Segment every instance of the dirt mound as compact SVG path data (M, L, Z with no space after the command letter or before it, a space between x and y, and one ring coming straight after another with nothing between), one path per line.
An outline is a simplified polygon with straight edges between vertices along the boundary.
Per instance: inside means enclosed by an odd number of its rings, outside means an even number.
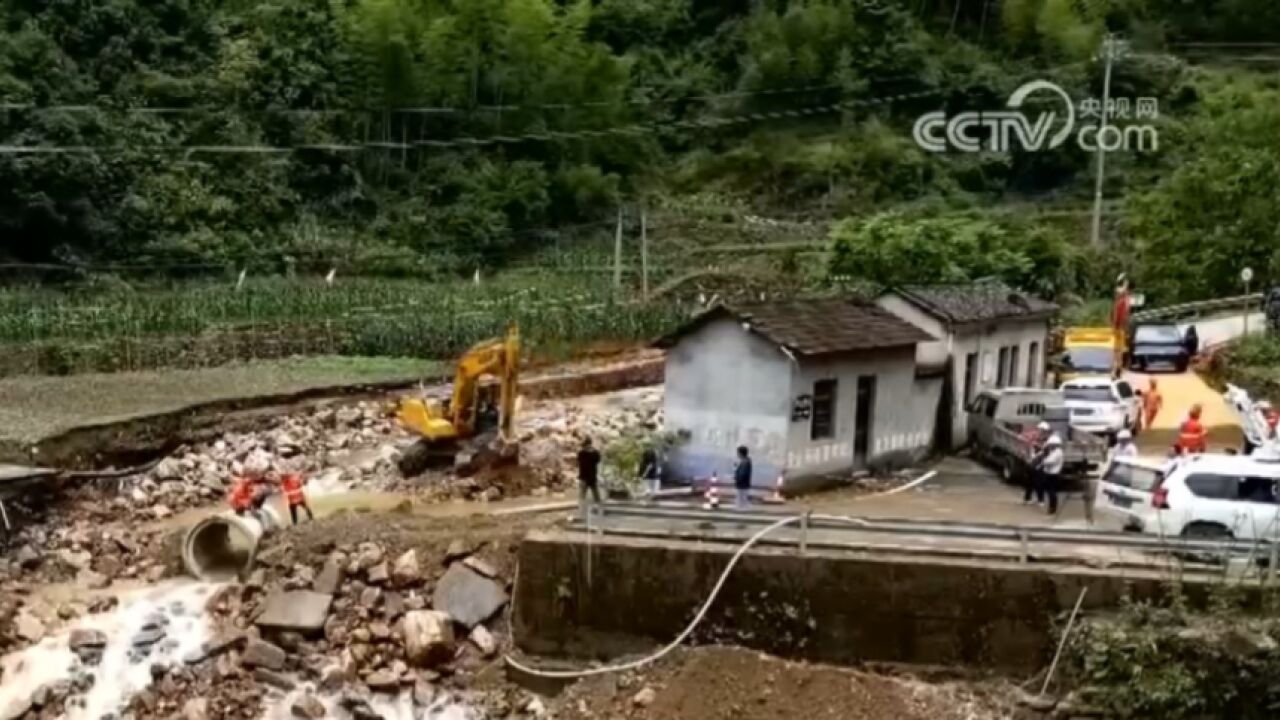
M585 720L589 718L680 718L690 720L917 720L965 720L1006 717L1006 712L998 702L976 694L969 686L930 684L910 678L875 675L841 668L792 662L738 648L708 647L680 651L638 675L595 677L567 690L557 702L556 717L566 720Z

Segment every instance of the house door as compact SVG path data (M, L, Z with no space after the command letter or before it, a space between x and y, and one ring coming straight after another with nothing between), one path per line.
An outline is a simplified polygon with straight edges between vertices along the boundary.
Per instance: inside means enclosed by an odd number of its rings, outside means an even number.
M866 463L871 445L871 434L874 415L875 389L876 376L859 376L857 380L854 437L854 454L855 464L860 466Z

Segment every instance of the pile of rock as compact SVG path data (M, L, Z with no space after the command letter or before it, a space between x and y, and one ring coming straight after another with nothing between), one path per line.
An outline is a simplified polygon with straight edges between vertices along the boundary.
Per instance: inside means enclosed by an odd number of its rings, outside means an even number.
M573 481L576 465L576 455L584 438L589 437L598 448L604 448L622 436L638 432L657 432L663 428L662 395L658 390L645 389L618 394L619 403L601 406L591 400L579 402L567 401L545 403L526 416L521 424L521 462L541 475L550 486Z
M32 525L18 529L13 539L14 550L4 558L0 558L0 583L10 581L30 584L72 581L89 590L103 589L118 579L140 579L154 582L166 574L166 566L159 556L155 532L127 530L121 525L94 521L93 512L73 513L68 523Z
M441 694L460 691L465 673L498 653L500 640L484 625L498 616L508 600L506 583L491 564L460 546L451 549L446 563L425 565L414 548L393 555L381 545L367 542L336 547L318 564L296 561L289 545L272 546L261 554L262 566L242 585L232 586L212 600L209 607L220 625L215 639L187 661L191 669L221 678L245 680L260 687L260 692L298 693L292 710L295 717L322 718L327 712L315 694L338 699L353 717L379 717L368 705L376 696L409 695L423 707L439 700ZM178 699L158 687L152 693L163 700L154 706L172 712ZM142 711L137 718L163 717Z
M391 404L368 401L334 408L326 408L278 417L270 427L256 431L225 434L215 441L186 448L163 460L131 484L120 509L131 509L161 519L180 509L205 505L224 498L234 477L241 474L252 458L317 477L323 475L326 483L378 487L378 481L394 479L394 461L401 446L412 440L393 418Z

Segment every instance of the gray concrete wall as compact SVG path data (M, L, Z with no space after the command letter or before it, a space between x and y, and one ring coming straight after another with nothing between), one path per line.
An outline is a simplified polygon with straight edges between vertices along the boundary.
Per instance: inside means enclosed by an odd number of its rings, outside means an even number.
M728 318L712 322L681 340L666 356L664 406L666 430L689 432L690 440L669 457L669 477L678 481L707 478L715 471L723 482L730 480L737 446L746 445L753 456L753 485L771 487L786 460L786 443L790 413L792 361L774 345L743 329L740 323Z
M877 304L882 308L919 328L937 340L922 343L917 344L916 361L920 367L939 367L944 364L950 351L951 336L946 327L939 321L896 293L887 293L877 298Z
M967 442L967 417L964 400L965 359L968 353L978 353L979 372L975 374L974 393L997 386L999 352L1002 347L1018 347L1018 362L1005 386L1025 386L1038 387L1043 384L1045 372L1045 355L1050 323L1046 320L1028 321L1006 321L979 326L957 328L951 341L953 364L954 406L952 410L953 422L953 442L956 448ZM1032 343L1037 347L1035 369L1029 369Z
M1061 615L1069 611L1087 585L1084 612L1115 607L1124 599L1164 600L1167 578L1130 569L1123 575L1092 569L1053 570L1009 563L942 561L812 551L802 558L793 550L754 550L743 556L693 640L728 642L799 659L846 664L876 661L991 668L1025 677L1030 669L1046 667L1057 642ZM727 546L595 536L588 551L583 535L538 532L521 544L513 623L517 646L530 653L603 659L650 650L677 637L705 601L734 549ZM1181 589L1193 604L1203 603L1207 588L1188 579Z
M792 369L792 395L812 394L816 382L829 379L837 380L834 437L813 440L811 419L790 423L787 447L787 486L793 489L805 479L822 474L844 472L865 465L890 454L915 459L927 453L933 434L940 383L915 380L915 347L906 347L848 354L820 359L804 359ZM876 380L872 409L868 457L855 459L854 448L857 380L861 376L874 376Z

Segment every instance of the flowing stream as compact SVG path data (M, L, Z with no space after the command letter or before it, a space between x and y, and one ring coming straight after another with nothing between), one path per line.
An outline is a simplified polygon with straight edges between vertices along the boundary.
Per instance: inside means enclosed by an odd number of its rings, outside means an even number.
M115 611L82 617L68 627L50 635L36 645L0 658L0 720L20 717L42 690L64 682L74 689L76 697L63 716L64 720L99 720L117 713L134 694L152 684L152 665L177 665L209 639L209 626L204 606L220 586L186 581L162 584L123 595ZM71 643L74 629L92 641L73 650Z

